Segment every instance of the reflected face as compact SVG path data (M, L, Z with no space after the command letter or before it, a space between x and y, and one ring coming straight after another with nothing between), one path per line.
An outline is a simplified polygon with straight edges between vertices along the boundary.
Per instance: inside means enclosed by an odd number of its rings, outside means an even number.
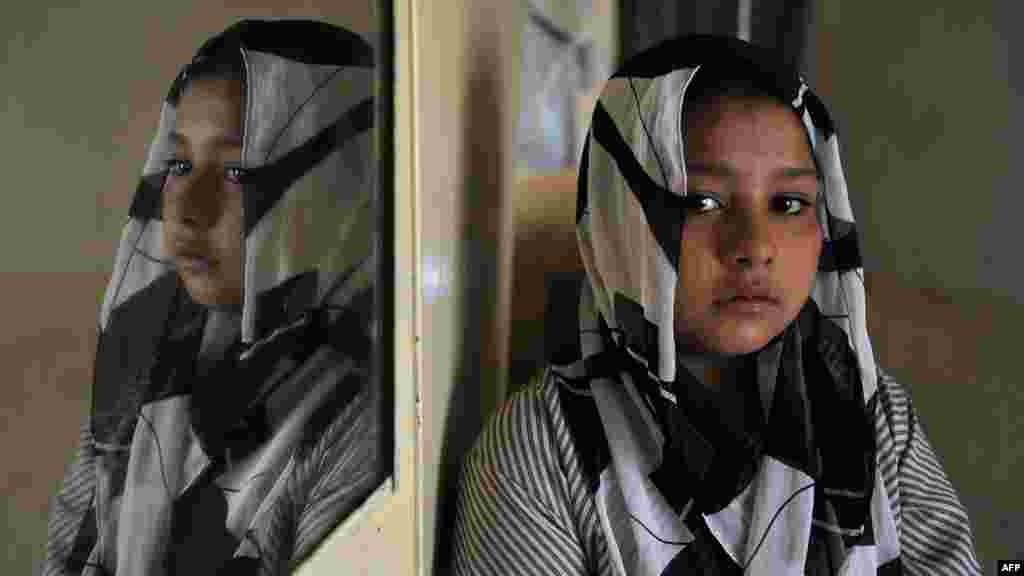
M175 154L167 161L168 173L162 196L163 242L191 298L203 306L236 307L242 305L242 190L240 181L243 171L240 164L242 144L241 107L241 85L236 81L216 79L197 79L188 86L178 102L174 129L171 136Z
M812 289L823 239L816 213L818 177L805 132L793 111L770 99L718 98L686 115L687 193L695 198L696 206L689 209L682 234L674 317L677 340L683 353L706 354L728 357L758 351L795 319Z

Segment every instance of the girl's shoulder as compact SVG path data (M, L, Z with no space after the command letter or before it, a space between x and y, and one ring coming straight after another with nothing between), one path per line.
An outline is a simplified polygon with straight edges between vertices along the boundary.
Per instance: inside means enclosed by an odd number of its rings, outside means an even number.
M548 375L534 377L530 382L509 396L488 419L476 441L466 457L466 465L491 469L503 475L518 476L523 469L550 465L557 461L553 431L557 429L562 419L557 396Z
M459 542L455 547L458 558L471 559L494 553L480 548L480 543L499 533L506 542L527 536L522 545L528 547L543 541L540 564L536 558L518 558L522 572L551 571L551 562L564 563L565 573L607 573L610 565L595 502L596 476L590 473L592 453L607 453L607 442L600 427L595 404L589 395L572 392L559 382L552 369L511 395L492 415L472 448L463 460L460 488L461 518L488 519L491 524L481 534L475 525L473 538ZM597 428L588 435L582 434L577 422L598 422ZM559 539L568 534L575 535L571 540ZM466 560L471 565L478 560Z
M607 454L607 444L592 397L569 391L559 383L557 375L550 369L514 393L492 414L474 445L464 460L463 468L514 483L531 492L550 493L553 485L559 485L577 501L587 493L586 487L594 481L608 461L593 458L592 453Z
M915 416L910 393L908 388L898 382L891 374L879 367L877 373L877 389L869 404L873 408L877 434L880 440L888 440L895 443L898 447L906 443L909 428L914 422Z

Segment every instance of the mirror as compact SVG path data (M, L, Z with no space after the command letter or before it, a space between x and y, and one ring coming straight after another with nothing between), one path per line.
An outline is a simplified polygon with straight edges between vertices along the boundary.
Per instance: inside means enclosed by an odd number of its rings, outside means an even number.
M1 24L10 39L4 73L13 82L3 116L11 187L35 191L4 216L9 293L5 352L5 452L14 456L3 465L9 572L143 573L156 563L170 562L179 571L238 565L299 565L377 490L388 489L395 466L393 359L393 195L392 10L389 1L278 3L253 0L224 7L200 3L110 7L30 7Z

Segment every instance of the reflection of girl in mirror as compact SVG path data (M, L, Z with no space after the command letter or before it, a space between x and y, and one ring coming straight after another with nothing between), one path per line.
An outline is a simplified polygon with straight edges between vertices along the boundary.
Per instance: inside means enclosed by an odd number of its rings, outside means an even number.
M793 72L781 68L773 55L734 39L696 37L667 42L630 60L607 84L595 111L581 164L577 219L579 245L587 273L580 296L578 361L549 368L542 381L517 394L497 413L465 460L460 490L454 563L457 574L979 574L967 515L930 446L906 390L877 367L865 327L865 296L856 233L833 125L822 103Z
M329 25L304 21L243 21L207 42L173 82L131 208L101 311L91 417L82 430L80 448L51 507L44 574L286 574L382 482L390 456L381 446L372 369L374 277L372 51L357 35Z

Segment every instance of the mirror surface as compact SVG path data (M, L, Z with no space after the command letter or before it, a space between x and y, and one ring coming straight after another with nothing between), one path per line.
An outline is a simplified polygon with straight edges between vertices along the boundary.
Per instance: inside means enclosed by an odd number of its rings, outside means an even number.
M390 13L374 0L363 2L234 2L226 7L194 2L102 8L26 6L0 23L8 40L3 72L8 81L8 106L0 115L9 189L27 191L0 216L6 236L0 247L6 291L1 373L9 384L0 392L6 425L0 446L11 455L0 468L7 527L5 573L38 573L47 555L82 572L90 562L119 567L138 559L112 557L110 542L132 531L140 542L166 541L206 563L221 557L269 561L264 546L286 506L305 512L290 520L292 544L273 553L275 561L298 563L383 484L394 468L391 326L391 262L392 150L390 69ZM244 56L243 91L231 92L231 72L199 70L169 104L172 83L205 42L242 20L318 21L319 29L250 28L240 35ZM163 534L127 522L118 529L99 521L92 503L104 488L110 504L165 506L174 519ZM237 127L239 143L215 142ZM170 494L166 501L136 495L150 492Z

